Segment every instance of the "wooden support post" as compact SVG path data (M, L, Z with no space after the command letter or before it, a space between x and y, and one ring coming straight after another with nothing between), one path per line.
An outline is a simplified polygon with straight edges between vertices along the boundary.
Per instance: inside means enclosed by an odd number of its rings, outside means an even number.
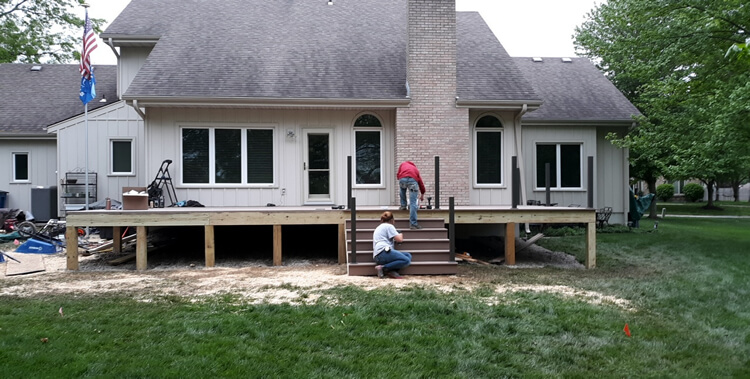
M273 225L273 266L282 266L282 225Z
M585 266L588 270L596 267L596 223L594 222L587 223L586 256Z
M145 226L137 226L136 231L136 270L142 271L147 269L147 231Z
M346 264L346 234L345 221L338 224L338 264Z
M515 228L516 224L510 222L506 224L505 239L505 265L515 265Z
M205 267L215 267L215 242L214 225L206 225L204 229L205 257Z
M67 261L66 265L68 270L79 270L78 251L78 242L77 227L68 225L66 228L66 253Z
M117 226L112 228L113 230L113 244L112 248L114 253L121 253L122 251L122 242L121 227Z

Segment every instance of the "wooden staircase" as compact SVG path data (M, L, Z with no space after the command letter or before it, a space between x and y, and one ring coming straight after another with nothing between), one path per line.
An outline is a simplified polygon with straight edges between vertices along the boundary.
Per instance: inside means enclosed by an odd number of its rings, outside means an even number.
M396 220L395 227L404 234L404 243L395 245L397 250L412 253L412 264L398 271L404 275L452 275L457 273L457 263L450 256L450 243L443 219L420 219L419 224L424 228L419 230L410 230L408 219ZM380 219L357 219L356 248L356 263L352 263L352 239L351 220L346 220L347 260L347 270L349 276L376 276L375 263L373 257L373 232L380 223Z

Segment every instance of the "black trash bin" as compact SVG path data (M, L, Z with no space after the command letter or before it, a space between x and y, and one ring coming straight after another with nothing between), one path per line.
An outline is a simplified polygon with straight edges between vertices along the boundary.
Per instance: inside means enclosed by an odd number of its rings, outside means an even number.
M58 219L57 192L57 186L52 186L50 187L40 187L31 189L31 213L33 214L36 221L45 222L51 219Z

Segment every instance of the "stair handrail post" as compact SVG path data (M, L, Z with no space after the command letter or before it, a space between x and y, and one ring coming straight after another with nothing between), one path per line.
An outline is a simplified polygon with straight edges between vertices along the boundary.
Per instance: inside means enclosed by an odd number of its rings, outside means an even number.
M449 262L455 261L455 216L454 197L450 196L449 199L449 231L448 229L450 243Z
M348 198L350 203L352 196L352 156L347 156L347 197ZM352 204L347 204L347 207L350 208Z
M435 162L435 204L434 209L440 209L440 204L439 198L440 189L439 191L440 185L440 167L439 156L434 156Z
M357 257L356 259L357 250L356 246L357 242L356 207L356 198L351 196L349 203L350 203L351 219L351 250L350 263L357 263Z

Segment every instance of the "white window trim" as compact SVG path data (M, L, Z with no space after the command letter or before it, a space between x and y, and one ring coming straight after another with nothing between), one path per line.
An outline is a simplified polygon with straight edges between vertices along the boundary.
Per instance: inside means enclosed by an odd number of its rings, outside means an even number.
M179 157L180 167L178 184L180 188L278 188L278 168L279 164L278 159L279 154L277 126L268 124L191 124L187 123L179 126L177 139L180 141L180 152ZM183 153L182 134L183 129L209 129L209 183L184 183L183 167L182 162ZM215 183L215 129L241 129L241 179L242 183ZM246 183L247 179L247 161L246 157L247 147L247 129L266 130L272 130L272 143L274 148L273 161L273 182L260 184L256 183Z
M539 145L544 145L548 146L553 145L556 147L556 165L555 169L557 174L557 185L554 187L550 186L550 191L581 191L585 190L584 185L585 181L583 169L585 164L583 157L584 146L583 142L536 142L534 148L534 191L545 191L547 187L539 187L537 180L537 173L536 171L538 167L537 156L538 158L537 150ZM579 145L579 160L580 164L579 167L580 187L561 187L560 183L562 182L561 177L562 162L561 161L561 145Z
M484 114L477 117L477 118L474 124L472 136L473 138L473 151L472 155L473 167L473 186L476 188L507 188L505 179L506 175L505 158L505 138L504 127L498 128L477 128L476 123L485 116L491 116L497 118L502 124L502 118L494 114ZM501 148L500 166L501 168L501 183L478 183L478 146L477 148L478 134L482 132L500 132Z
M12 152L12 183L31 183L31 152ZM24 154L27 158L27 171L28 179L20 179L22 180L17 179L16 168L16 156Z
M353 131L354 135L352 139L352 150L355 154L352 154L352 184L353 188L365 188L380 189L385 188L384 173L384 128L382 127L354 127ZM356 154L356 133L362 131L375 131L379 132L380 142L380 184L357 184L356 181L357 159Z
M134 137L125 138L115 137L110 138L109 147L110 152L109 154L110 158L109 167L109 176L115 177L116 176L135 176L136 158L135 150L135 146L136 146ZM114 142L130 142L131 152L131 172L114 172L114 150L113 146Z

